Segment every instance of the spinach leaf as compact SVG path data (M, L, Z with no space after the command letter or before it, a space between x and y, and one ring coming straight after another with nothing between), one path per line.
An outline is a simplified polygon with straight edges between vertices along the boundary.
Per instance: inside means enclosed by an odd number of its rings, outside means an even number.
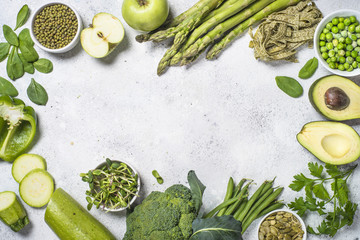
M1 63L4 59L5 60L9 53L10 47L11 45L10 44L6 42L2 42L1 44L0 42L0 61Z
M32 45L31 45L27 42L22 41L20 40L19 48L23 56L26 61L31 63L37 61L39 59L39 55L38 54Z
M241 222L235 220L233 216L225 215L220 217L215 217L204 219L200 219L198 218L194 220L192 224L193 232L192 237L191 235L190 240L216 240L220 239L225 240L243 240L241 232L242 231Z
M277 76L275 79L278 87L284 92L288 95L295 98L300 97L303 93L303 89L301 85L294 79L289 77L283 76Z
M22 62L24 67L24 71L28 73L33 74L35 70L33 64L25 60L25 59L21 53L19 53L19 58L20 58Z
M192 196L195 201L195 207L197 212L199 212L200 209L202 204L202 199L203 193L206 187L203 185L197 177L194 171L192 170L190 170L188 174L188 180L189 184L192 194Z
M315 72L318 66L318 61L316 57L313 58L307 61L305 65L303 66L298 75L300 79L307 79L311 77Z
M18 96L18 92L17 90L12 83L5 79L1 77L0 78L0 95L7 95L13 97L14 97Z
M24 74L24 67L22 62L20 58L19 57L17 50L17 47L13 47L10 53L7 63L7 72L10 79L15 80L23 76Z
M36 62L33 63L33 64L36 70L43 73L50 73L53 69L53 65L51 61L47 59L43 58L38 59Z
M20 42L21 44L21 42L25 42L30 45L33 46L34 46L34 43L32 39L31 38L30 33L28 28L24 28L19 34L18 38Z
M17 15L16 27L15 27L14 31L25 24L29 16L29 14L30 12L27 4L25 4L20 10Z
M3 33L5 38L8 43L14 46L18 46L19 45L19 41L17 36L15 32L7 25L3 25Z
M46 105L46 104L48 100L48 95L46 91L43 87L43 86L38 83L37 83L32 77L31 82L27 89L27 94L30 100L34 103L40 105Z

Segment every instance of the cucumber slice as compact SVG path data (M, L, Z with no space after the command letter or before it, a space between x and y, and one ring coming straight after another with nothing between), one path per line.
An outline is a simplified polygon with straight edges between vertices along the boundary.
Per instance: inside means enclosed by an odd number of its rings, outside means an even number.
M46 170L46 162L44 158L36 154L23 154L16 158L17 159L13 162L12 169L12 175L16 182L20 183L24 176L30 172L31 170L39 168L40 169Z
M14 231L16 232L20 230L29 223L29 221L26 212L24 208L16 196L17 195L13 192L10 191L0 192L0 219Z
M32 207L41 207L47 204L51 197L54 190L54 182L52 176L46 171L42 169L34 169L25 176L20 183L19 192L21 197L25 203Z

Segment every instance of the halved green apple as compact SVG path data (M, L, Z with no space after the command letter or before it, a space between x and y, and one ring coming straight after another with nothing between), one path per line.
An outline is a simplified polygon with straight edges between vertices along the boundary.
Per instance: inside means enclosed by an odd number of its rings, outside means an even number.
M92 23L89 28L82 30L80 38L81 44L84 50L91 56L97 58L101 58L106 56L113 51L118 44L123 40L124 36L124 29L122 24L119 19L112 15L111 14L102 12L95 15L93 19Z

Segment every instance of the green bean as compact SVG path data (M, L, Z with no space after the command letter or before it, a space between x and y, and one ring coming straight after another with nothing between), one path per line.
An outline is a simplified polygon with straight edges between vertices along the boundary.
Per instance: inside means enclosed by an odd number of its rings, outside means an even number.
M273 193L273 189L271 188L267 190L265 194L263 194L261 198L254 204L246 215L246 216L243 221L246 222L249 217L259 206L262 202L264 202L267 197L272 193Z
M238 217L245 208L247 204L248 200L246 197L242 203L241 203L236 211L233 215L233 216L236 220Z
M234 190L234 192L233 197L237 196L240 192L244 183L248 180L244 178L238 183L238 184Z
M217 206L203 217L204 218L209 218L213 216L214 216L215 213L220 210L230 205L238 200L238 199L239 198L235 197L233 198L232 198L223 202Z
M276 210L284 206L284 204L280 202L276 202L270 205L259 213L257 217L258 218L267 214L272 211Z
M232 197L234 190L234 181L232 177L230 177L228 182L226 196L225 194L224 202ZM218 213L217 216L221 216L225 213L226 209L227 208L225 208L221 209Z
M243 201L243 196L246 196L247 198L248 193L248 189L249 185L253 182L249 182L248 184L243 187L245 188L242 188L239 194L235 196L239 197L239 200L235 202L235 203L228 207L224 215L231 215L240 205Z
M268 207L270 203L278 197L284 188L282 187L277 189L272 193L272 194L261 203L249 217L247 220L248 221L243 222L242 220L236 219L238 220L241 222L242 222L242 233L244 233L249 226L257 217L261 211Z

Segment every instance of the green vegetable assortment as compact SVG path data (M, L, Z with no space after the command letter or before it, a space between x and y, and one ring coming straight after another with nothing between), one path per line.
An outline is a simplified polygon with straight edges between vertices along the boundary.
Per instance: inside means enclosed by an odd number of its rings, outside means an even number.
M338 230L346 225L350 226L353 222L355 213L358 205L349 201L349 189L347 183L348 180L357 165L350 167L346 170L340 170L337 166L328 164L325 165L326 174L324 170L324 166L317 163L313 163L309 162L308 167L312 178L308 178L302 173L294 176L294 180L289 187L295 191L299 191L305 188L305 199L302 197L296 199L287 206L296 211L301 216L309 211L318 213L324 219L318 227L316 232L312 227L308 226L307 228L310 233L319 235L322 234L328 235L334 237ZM332 193L331 196L325 186L330 183ZM325 207L329 204L332 210L329 210Z
M331 20L322 31L319 37L319 49L321 53L322 58L326 61L331 69L337 69L343 71L352 71L357 68L360 61L360 28L359 23L355 16L348 17L336 17Z

